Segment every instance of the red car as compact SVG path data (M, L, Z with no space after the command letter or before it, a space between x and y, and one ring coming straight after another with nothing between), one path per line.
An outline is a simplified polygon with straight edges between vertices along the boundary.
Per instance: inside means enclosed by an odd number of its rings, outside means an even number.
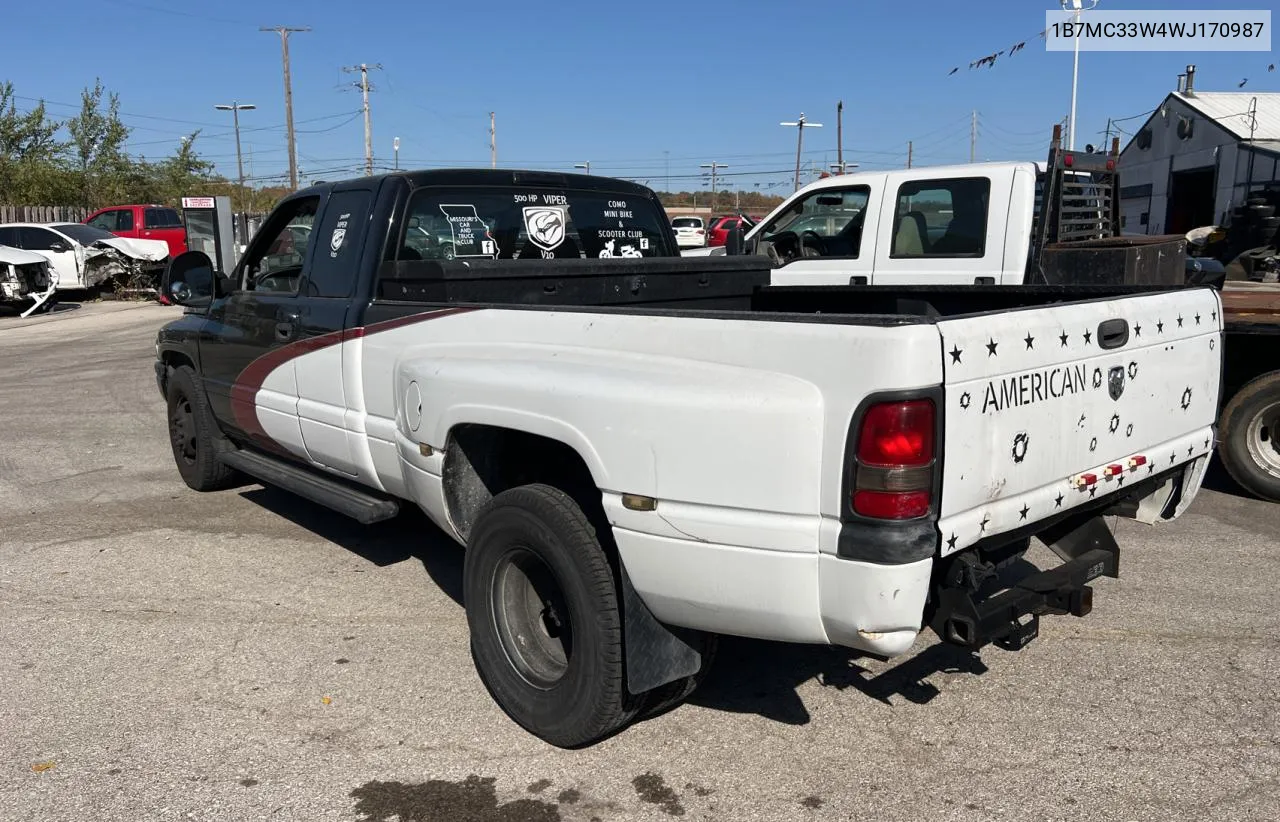
M729 233L735 224L741 224L741 229L744 235L755 225L754 221L744 216L729 215L712 218L707 230L707 246L713 247L726 245Z
M129 238L163 240L168 244L171 258L188 251L186 229L177 210L160 205L145 205L128 205L114 206L98 210L89 216L83 223L100 228L118 236Z

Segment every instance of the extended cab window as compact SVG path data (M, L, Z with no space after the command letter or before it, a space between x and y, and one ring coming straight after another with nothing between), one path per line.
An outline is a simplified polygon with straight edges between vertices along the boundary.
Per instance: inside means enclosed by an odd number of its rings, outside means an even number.
M372 193L369 189L335 192L328 200L317 233L319 244L309 267L305 292L307 296L344 298L350 296L358 271L358 259L369 223Z
M970 257L984 257L990 187L990 179L985 177L911 181L898 188L890 256L895 258Z
M147 208L144 213L144 224L146 229L177 228L182 228L182 222L176 210L165 208Z
M297 292L312 233L313 224L320 201L320 197L304 197L284 203L273 212L257 235L242 261L242 289L292 294Z
M393 256L400 261L465 258L512 259L589 258L675 256L675 250L666 247L668 231L665 214L655 201L633 194L554 188L471 187L457 189L433 188L418 189L409 200L403 234Z
M869 186L852 186L845 188L820 189L798 200L764 229L761 236L763 241L771 244L785 260L798 257L822 257L857 258L860 253L861 237L870 190Z

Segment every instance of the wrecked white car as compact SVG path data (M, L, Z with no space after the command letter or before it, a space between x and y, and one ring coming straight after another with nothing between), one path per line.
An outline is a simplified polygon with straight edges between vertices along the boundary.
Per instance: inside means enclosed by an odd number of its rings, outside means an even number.
M0 244L32 252L47 260L56 277L58 290L89 289L110 283L125 290L154 291L167 263L169 252L167 243L163 241L119 237L97 227L76 223L10 223L0 225Z
M49 262L43 257L35 253L0 244L0 303L22 307L21 317L25 317L39 310L48 308L52 303L52 299L57 286L57 277L51 270Z

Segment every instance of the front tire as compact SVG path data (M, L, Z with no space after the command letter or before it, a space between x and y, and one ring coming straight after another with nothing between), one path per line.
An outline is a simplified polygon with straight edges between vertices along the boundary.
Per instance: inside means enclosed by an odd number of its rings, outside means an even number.
M618 730L634 717L638 701L626 691L622 622L612 566L587 516L569 494L545 484L530 484L501 492L481 509L470 532L464 564L463 586L473 659L481 679L498 705L519 725L553 745L569 749L593 743Z
M220 490L231 486L237 478L236 472L218 460L214 438L217 432L204 392L197 384L194 369L185 365L173 369L167 382L166 393L169 437L175 462L184 482L193 490L202 491Z
M1239 390L1226 405L1220 417L1221 440L1219 454L1224 466L1232 478L1247 491L1269 501L1280 502L1280 371L1258 377Z

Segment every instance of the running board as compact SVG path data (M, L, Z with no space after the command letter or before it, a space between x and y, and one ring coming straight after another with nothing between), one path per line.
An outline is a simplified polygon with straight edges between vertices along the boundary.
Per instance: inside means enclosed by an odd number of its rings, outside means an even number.
M249 475L267 484L280 487L318 504L354 519L363 524L370 524L395 517L399 511L399 505L396 501L372 495L308 470L252 451L235 450L221 453L217 456L223 464Z

